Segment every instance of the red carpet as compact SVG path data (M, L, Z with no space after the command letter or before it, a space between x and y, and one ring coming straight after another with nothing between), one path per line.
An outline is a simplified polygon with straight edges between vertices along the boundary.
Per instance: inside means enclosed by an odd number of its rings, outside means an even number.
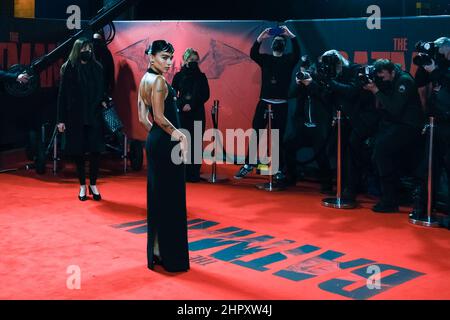
M322 198L315 184L299 183L297 187L281 193L269 193L255 189L254 184L263 180L258 177L221 185L187 184L188 212L190 224L191 271L180 274L168 274L158 267L154 272L146 269L146 236L145 232L146 202L146 180L145 173L110 176L101 179L99 186L104 200L100 202L89 201L82 203L77 198L78 187L71 171L67 170L57 178L48 174L42 177L32 172L22 172L0 175L1 200L0 207L0 278L1 282L0 299L450 299L450 231L442 229L428 229L410 225L407 220L408 208L403 208L402 213L383 215L372 213L369 209L374 201L365 199L361 208L353 210L335 210L322 207L320 202ZM77 265L81 273L80 289L70 290L67 285L68 278L73 279L69 268ZM367 278L372 275L371 266L381 271L379 286L372 289L367 288ZM230 176L237 167L231 166L220 170Z

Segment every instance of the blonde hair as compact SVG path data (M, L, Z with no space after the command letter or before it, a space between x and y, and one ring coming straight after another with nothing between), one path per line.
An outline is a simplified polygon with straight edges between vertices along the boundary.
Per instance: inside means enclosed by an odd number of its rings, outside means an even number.
M189 58L194 55L198 56L200 59L200 57L197 51L192 48L187 48L184 53L183 56L183 62L186 63Z

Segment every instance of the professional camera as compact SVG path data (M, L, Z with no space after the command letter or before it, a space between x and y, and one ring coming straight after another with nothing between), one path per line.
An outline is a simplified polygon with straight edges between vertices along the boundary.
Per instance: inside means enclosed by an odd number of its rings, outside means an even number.
M339 62L339 57L335 55L324 55L326 56L322 56L321 62L319 62L317 68L317 72L320 78L325 80L329 80L333 79L337 77L337 67L340 61Z
M301 57L300 66L302 70L306 70L304 71L300 71L296 73L296 79L299 81L305 80L311 77L312 70L311 72L310 68L311 70L311 62L308 55L305 55Z
M310 59L308 55L305 55L301 57L300 66L301 67L307 69L309 69L311 67L311 63Z
M434 42L429 42L419 41L416 45L415 47L418 54L413 60L414 64L420 67L426 66L432 64L433 60L436 61L437 59L438 51L439 51Z
M302 81L310 78L311 77L310 73L302 71L300 71L296 73L296 78L298 81Z
M377 76L375 68L373 65L368 65L370 66L365 66L360 68L358 71L358 79L361 86L364 86L372 82L376 82L377 80Z

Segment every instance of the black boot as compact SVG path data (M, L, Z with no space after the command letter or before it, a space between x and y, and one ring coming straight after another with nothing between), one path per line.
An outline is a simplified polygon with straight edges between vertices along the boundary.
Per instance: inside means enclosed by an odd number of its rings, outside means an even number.
M396 185L397 181L394 177L389 176L387 177L380 178L381 182L381 186L382 194L380 201L371 209L375 212L380 213L394 213L399 212L399 208L398 203L396 199Z

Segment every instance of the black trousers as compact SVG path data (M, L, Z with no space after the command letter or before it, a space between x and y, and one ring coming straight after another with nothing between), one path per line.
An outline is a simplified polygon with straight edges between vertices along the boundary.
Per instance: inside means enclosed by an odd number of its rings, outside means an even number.
M421 139L420 129L401 124L381 123L375 139L373 154L373 160L380 178L381 190L382 194L381 201L387 204L398 204L396 189L398 182L401 169L413 167L415 159L407 155L413 155L417 154L415 151L417 144ZM399 163L399 157L404 161Z
M90 153L88 157L89 161L89 173L90 185L96 185L99 169L100 153ZM86 174L85 170L86 156L82 155L73 156L75 161L78 178L81 186L86 184Z
M372 164L371 151L366 143L367 139L373 137L376 133L376 129L371 127L363 128L359 127L351 129L346 142L343 142L344 147L343 168L343 182L346 194L356 196L359 190L358 186L361 184L364 173L373 173L374 169Z
M304 147L312 147L313 151L316 156L316 160L320 173L319 179L322 184L332 185L332 175L330 163L327 154L328 135L327 130L320 126L312 127L306 127L303 120L298 122L298 127L295 131L295 134L286 138L285 142L286 158L286 173L290 178L295 179L296 177L296 172L297 160L296 155L299 148Z
M286 129L287 124L288 108L288 103L284 103L280 104L272 104L273 115L272 124L272 129L279 129L279 140L278 144L279 148L280 169L284 169L285 161L285 157L284 136ZM253 129L256 130L257 136L256 135L257 143L257 150L259 150L259 130L267 128L269 118L265 117L267 107L270 103L260 100L256 108L252 124ZM245 162L247 164L253 164L257 163L258 159L250 159L251 154L247 151Z
M189 149L190 149L190 163L185 165L186 177L187 181L200 179L201 163L195 163L195 156L194 143L198 137L195 137L194 132L195 134L195 122L201 123L202 128L201 133L202 136L200 140L203 141L203 135L205 131L205 122L206 122L204 117L197 117L195 118L187 114L181 112L180 117L181 123L181 127L189 132L191 137ZM201 160L203 157L200 158L196 160ZM203 156L203 149L202 151L202 156Z

